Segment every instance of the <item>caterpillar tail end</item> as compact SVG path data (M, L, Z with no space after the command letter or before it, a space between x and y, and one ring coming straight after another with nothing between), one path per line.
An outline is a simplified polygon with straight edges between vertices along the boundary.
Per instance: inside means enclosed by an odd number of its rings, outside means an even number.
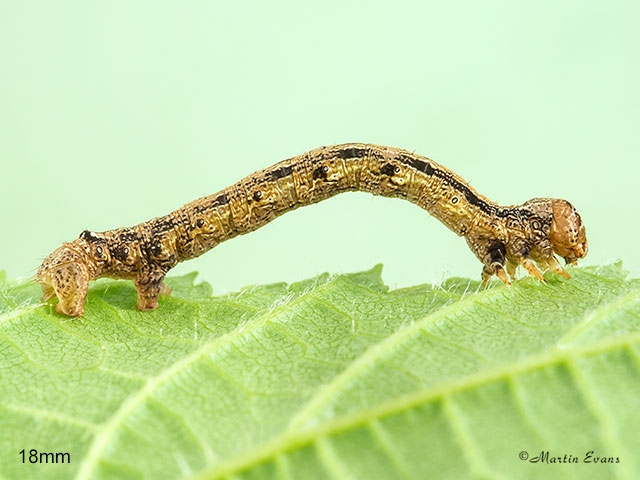
M84 316L84 305L91 276L79 253L65 244L57 249L44 260L34 279L42 285L42 301L47 301L52 298L57 297L59 301L55 306L55 310L59 313L67 316L80 317Z

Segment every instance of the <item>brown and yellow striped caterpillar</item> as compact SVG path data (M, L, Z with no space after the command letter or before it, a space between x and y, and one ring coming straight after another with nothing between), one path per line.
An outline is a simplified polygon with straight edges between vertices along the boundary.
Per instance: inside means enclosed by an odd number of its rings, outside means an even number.
M538 266L569 278L555 256L560 255L568 263L574 263L588 253L585 228L578 213L570 203L562 199L536 198L516 206L499 206L478 193L455 173L429 159L401 149L367 144L353 143L318 148L254 173L218 193L195 200L169 214L129 228L121 228L99 233L83 231L77 239L58 248L44 260L36 275L36 280L42 284L43 302L57 295L59 301L55 309L65 315L82 316L89 282L98 277L128 278L133 280L138 294L137 309L150 310L158 307L158 294L170 294L170 289L163 282L166 273L179 262L199 256L225 240L253 231L288 211L320 201L346 191L363 191L382 196L404 198L426 210L458 235L465 237L470 248L484 266L482 271L483 285L495 274L508 285L507 271L513 278L517 266L522 265L529 274L544 281Z

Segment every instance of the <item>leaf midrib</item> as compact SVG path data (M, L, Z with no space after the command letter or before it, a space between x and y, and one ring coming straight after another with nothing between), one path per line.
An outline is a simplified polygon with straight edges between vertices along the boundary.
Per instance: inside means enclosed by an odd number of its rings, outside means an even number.
M434 323L440 319L445 318L458 311L464 310L469 304L473 304L481 298L491 298L503 293L503 289L508 287L497 287L462 299L455 303L443 306L435 311L428 314L404 328L390 335L383 340L371 346L361 355L339 374L316 395L312 397L302 409L292 419L287 430L296 431L318 411L330 399L334 392L339 390L353 378L370 365L377 358L381 357L428 324Z

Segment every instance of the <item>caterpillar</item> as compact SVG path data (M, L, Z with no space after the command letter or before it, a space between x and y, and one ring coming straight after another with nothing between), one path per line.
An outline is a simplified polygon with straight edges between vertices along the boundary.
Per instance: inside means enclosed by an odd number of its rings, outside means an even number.
M494 274L506 284L510 283L507 273L514 279L517 266L521 266L532 276L545 281L539 269L549 269L562 276L570 278L555 256L564 257L566 263L573 264L586 255L588 249L585 228L576 209L565 199L535 198L520 205L501 206L480 195L458 175L430 159L398 148L358 143L319 147L254 173L218 193L195 200L169 214L131 227L99 232L83 231L76 240L64 244L49 255L38 269L35 279L41 283L44 301L57 297L56 311L67 316L82 316L89 283L100 276L133 280L137 293L137 309L150 310L157 308L159 294L170 294L171 289L162 282L167 272L179 262L199 256L225 240L253 231L288 211L323 200L346 191L361 191L387 197L403 198L424 209L458 235L465 238L470 249L483 264L482 281L484 286Z

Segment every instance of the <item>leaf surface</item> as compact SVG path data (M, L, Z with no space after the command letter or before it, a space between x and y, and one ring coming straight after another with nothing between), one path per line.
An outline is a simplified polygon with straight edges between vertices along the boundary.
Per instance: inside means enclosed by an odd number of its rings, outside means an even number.
M532 478L640 478L640 416L640 280L628 280L620 264L571 270L572 280L549 276L547 285L527 278L507 287L498 285L481 291L477 282L451 278L441 285L389 290L381 280L381 266L356 274L317 277L306 281L249 287L235 294L213 297L208 283L195 284L195 274L171 278L172 297L161 297L161 308L152 312L137 312L132 282L100 279L90 290L83 319L68 319L38 301L39 285L0 280L0 467L0 479L47 478L107 479L170 478ZM70 453L70 464L29 464L28 451ZM550 457L576 458L578 463L529 462L548 450ZM614 463L583 462L588 451L591 459L604 457ZM23 465L20 450L28 452Z

